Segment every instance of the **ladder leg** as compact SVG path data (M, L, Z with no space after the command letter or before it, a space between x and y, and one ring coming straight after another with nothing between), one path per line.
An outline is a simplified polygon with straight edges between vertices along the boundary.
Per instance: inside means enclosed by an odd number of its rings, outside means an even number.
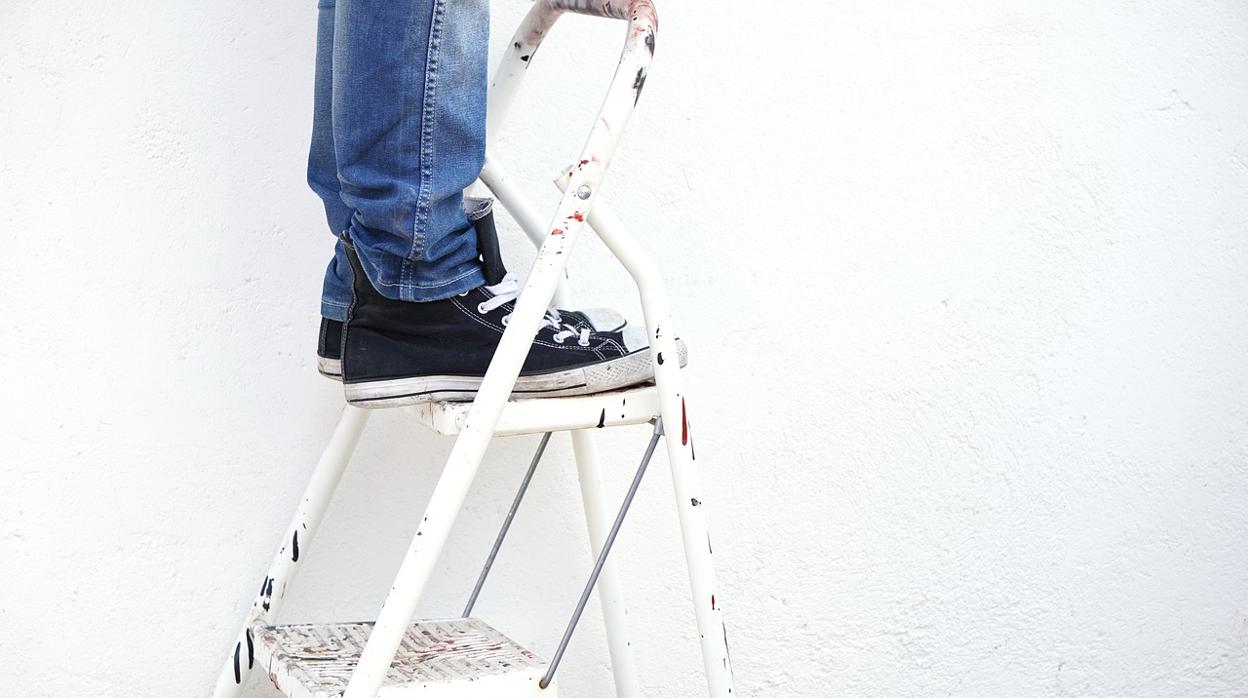
M680 520L680 532L685 550L685 562L689 567L689 582L694 599L694 608L708 686L712 697L724 698L733 693L733 666L728 655L728 631L723 618L723 597L718 594L709 530L706 526L706 503L695 459L694 437L689 423L688 396L680 386L679 373L671 372L677 374L659 382L664 424L671 426L665 439L671 468L671 485L676 497L676 512Z
M727 633L722 614L723 597L719 595L712 558L713 550L705 513L705 502L695 459L696 451L688 414L688 401L677 374L665 381L660 380L663 420L668 425L666 443L683 543L689 573L697 626L710 695L716 698L726 698L733 693L733 680L727 642Z
M629 637L626 605L614 557L606 560L599 579L597 589L602 609L617 697L622 698L639 698L641 694L637 668ZM605 500L597 450L593 433L585 430L572 431L572 440L578 471L578 476L593 556L599 555L612 525L612 512Z
M271 624L279 611L288 589L298 569L297 564L306 553L368 419L369 411L346 405L329 443L320 457L294 516L276 553L245 622L219 676L213 698L238 698L254 663L254 647L250 629L257 623Z

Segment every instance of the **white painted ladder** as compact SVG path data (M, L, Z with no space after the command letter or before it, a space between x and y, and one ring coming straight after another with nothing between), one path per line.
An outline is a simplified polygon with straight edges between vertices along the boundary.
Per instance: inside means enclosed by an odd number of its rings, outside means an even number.
M403 409L439 433L457 436L455 444L376 623L273 625L275 618L367 421L368 411L347 406L316 468L216 684L215 698L238 698L251 670L259 665L287 696L309 698L435 697L480 698L555 697L554 674L592 589L599 589L617 694L623 698L641 696L636 666L629 645L621 584L608 553L659 440L666 442L709 694L716 698L732 696L732 675L694 449L678 346L663 283L655 264L605 204L596 202L599 186L643 85L655 47L657 19L652 0L537 0L515 34L490 88L487 143L494 142L535 51L559 17L569 12L626 20L629 27L619 64L581 157L556 180L564 194L549 225L489 154L480 178L540 249L475 401L471 403L431 403ZM469 614L551 434L570 430L595 565L554 656L547 662ZM656 383L620 391L579 397L510 400L509 395L547 307L573 307L562 277L573 246L587 222L637 282L648 333ZM544 434L461 619L411 620L493 435ZM648 422L655 427L627 495L613 518L605 500L592 429Z

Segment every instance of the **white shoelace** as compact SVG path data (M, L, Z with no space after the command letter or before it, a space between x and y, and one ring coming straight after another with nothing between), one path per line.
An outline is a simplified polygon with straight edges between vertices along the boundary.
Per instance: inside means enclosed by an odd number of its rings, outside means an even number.
M513 273L507 273L499 284L485 287L494 296L479 304L477 309L479 313L486 314L518 298L521 290L518 279ZM557 309L549 308L542 319L542 327L548 327L556 331L552 338L557 343L561 344L569 338L578 337L579 346L589 346L590 328L579 328L562 322L561 314ZM502 318L502 325L507 326L511 314L509 313Z

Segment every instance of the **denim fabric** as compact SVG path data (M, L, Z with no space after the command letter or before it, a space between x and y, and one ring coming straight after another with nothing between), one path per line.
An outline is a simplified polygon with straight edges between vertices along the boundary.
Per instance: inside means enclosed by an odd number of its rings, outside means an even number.
M462 191L476 179L484 161L484 147L489 13L487 0L336 0L321 0L319 7L313 129L308 167L308 184L323 201L330 230L334 235L348 228L369 281L383 295L394 300L425 301L445 299L483 284L476 240L462 206ZM322 316L344 321L353 277L342 244L338 242L324 279Z

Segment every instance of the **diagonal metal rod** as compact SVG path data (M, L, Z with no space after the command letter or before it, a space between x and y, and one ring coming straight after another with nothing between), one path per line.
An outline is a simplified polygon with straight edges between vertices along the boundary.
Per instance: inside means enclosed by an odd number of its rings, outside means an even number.
M538 684L541 689L547 688L552 680L598 579L624 520L663 432L662 420L659 418L655 420L654 430L652 436L607 537L598 556L588 581L580 597L546 673Z
M466 618L470 616L492 566L533 477L538 464L552 436L552 432L546 432L542 438L494 543L461 617Z

